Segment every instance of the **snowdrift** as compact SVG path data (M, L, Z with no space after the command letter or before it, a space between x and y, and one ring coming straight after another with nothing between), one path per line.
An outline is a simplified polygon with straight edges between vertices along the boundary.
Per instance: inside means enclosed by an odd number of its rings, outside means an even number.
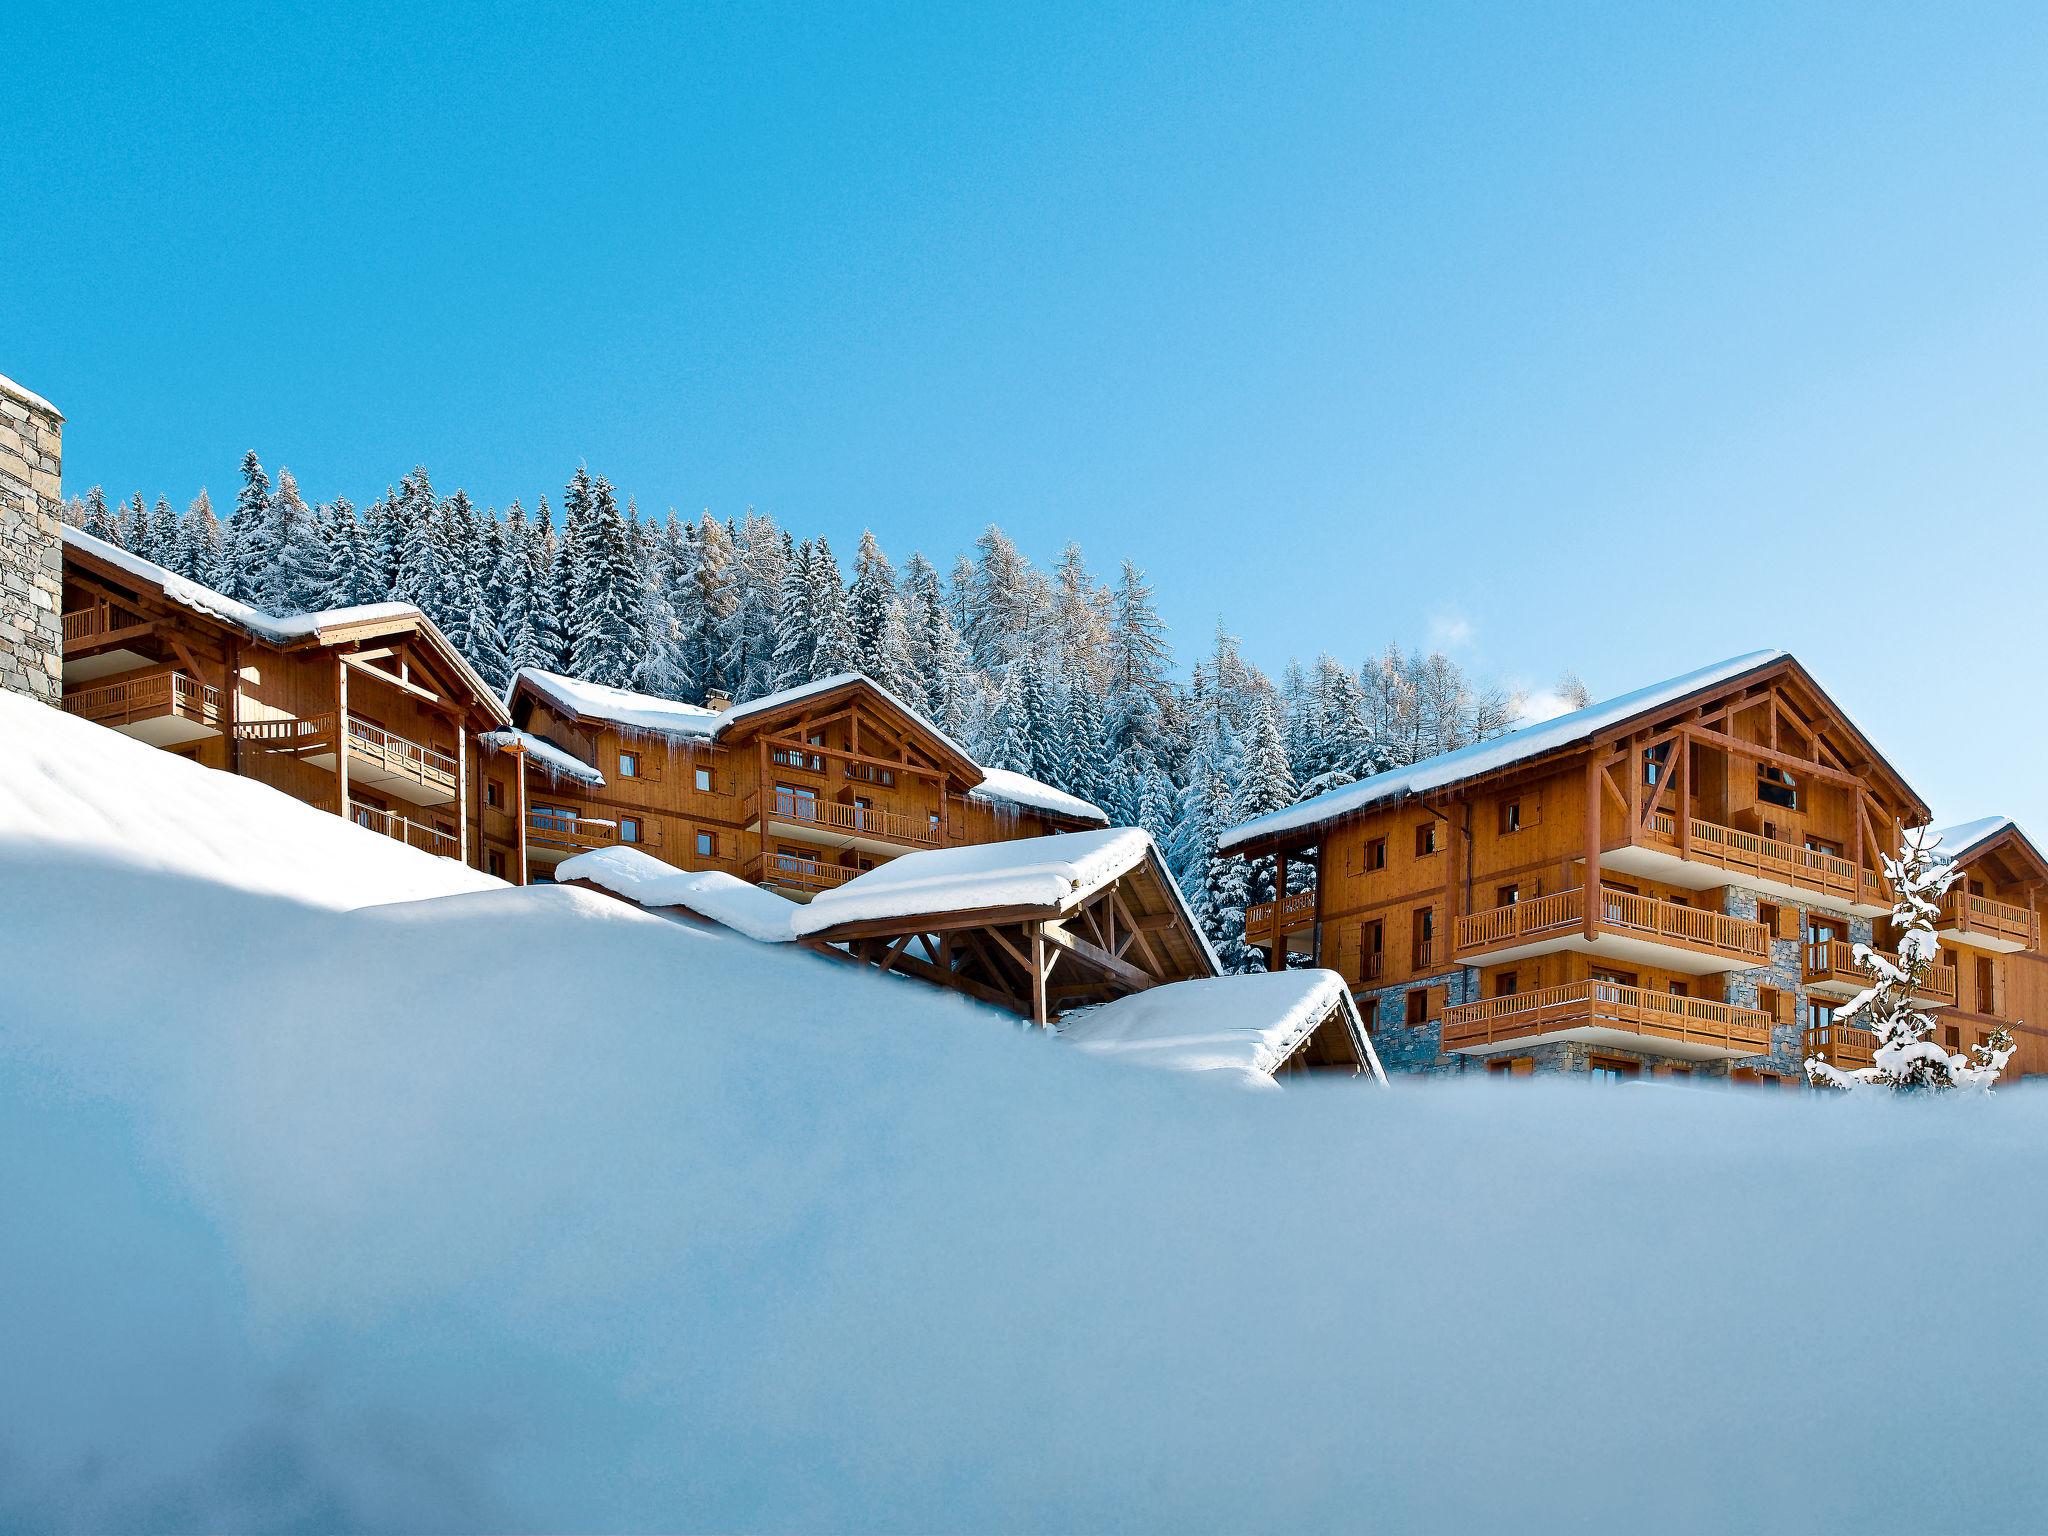
M2027 1435L2048 1404L2048 1352L2029 1292L2048 1250L2025 1196L2048 1172L2048 1103L2030 1093L1924 1107L1678 1090L1489 1084L1364 1096L1346 1084L1253 1096L1204 1074L1119 1072L958 1000L783 947L659 919L591 891L505 888L49 711L0 699L0 1306L0 1527L921 1530L2040 1529L2048 1491Z

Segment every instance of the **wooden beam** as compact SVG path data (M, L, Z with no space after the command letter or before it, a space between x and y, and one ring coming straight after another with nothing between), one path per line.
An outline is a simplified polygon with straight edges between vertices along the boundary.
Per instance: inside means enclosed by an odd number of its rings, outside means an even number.
M1046 961L1046 940L1044 932L1045 923L1032 925L1031 933L1032 955L1032 1021L1039 1029L1049 1027L1049 1011L1046 987L1049 971Z
M1601 909L1599 890L1599 863L1601 843L1601 797L1599 789L1600 770L1598 755L1588 755L1586 772L1586 815L1582 910L1583 914L1583 936L1589 943L1597 939ZM1448 954L1452 934L1447 930L1445 949Z
M1045 942L1064 950L1079 960L1098 969L1132 991L1143 991L1159 984L1154 978L1096 945L1072 933L1058 922L1047 922L1039 925L1037 930Z

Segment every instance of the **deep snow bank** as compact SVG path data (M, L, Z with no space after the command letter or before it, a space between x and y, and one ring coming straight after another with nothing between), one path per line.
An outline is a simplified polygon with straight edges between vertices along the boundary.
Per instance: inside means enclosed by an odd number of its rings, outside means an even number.
M1117 1072L950 997L809 955L656 919L589 892L495 888L334 913L210 877L219 849L126 862L10 823L0 828L0 1317L0 1527L1199 1529L2039 1529L2048 1498L2028 1434L2048 1403L2048 1352L2029 1295L2048 1248L2026 1199L2048 1169L2048 1099L2025 1093L1917 1109L1728 1093L1490 1085L1363 1096L1349 1085L1252 1096L1198 1076ZM34 761L0 732L0 795ZM155 783L172 800L213 793L180 765ZM327 820L304 810L294 835L316 845ZM1999 1453L1987 1476L1963 1464L1978 1444ZM75 815L116 816L81 790Z

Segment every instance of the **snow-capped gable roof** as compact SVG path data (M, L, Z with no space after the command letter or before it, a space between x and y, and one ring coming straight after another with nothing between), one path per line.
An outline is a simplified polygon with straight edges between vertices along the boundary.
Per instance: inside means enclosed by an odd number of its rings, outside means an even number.
M2044 876L2048 878L2048 861L2016 821L2009 817L1993 816L1940 829L1935 834L1939 841L1938 854L1951 863L1965 863L1991 850L1993 846L2009 839L2016 845L2023 858Z
M479 734L479 744L492 750L519 750L526 754L529 766L537 767L555 781L565 778L596 788L602 788L606 781L598 770L543 738L516 727L509 727Z
M575 718L605 722L629 729L701 740L711 740L722 718L720 713L702 707L529 667L519 669L512 682L512 694L524 686L560 711Z
M413 604L394 602L362 605L274 616L187 578L66 523L61 532L67 550L125 574L162 596L166 601L240 630L260 640L282 647L306 643L325 645L401 631L418 632L457 673L484 710L510 723L500 699L429 617Z
M1110 818L1100 807L1021 773L1003 769L983 768L983 781L968 791L970 798L1041 811L1071 819L1108 824Z
M1057 1026L1062 1039L1082 1049L1144 1065L1194 1071L1227 1070L1268 1078L1321 1022L1338 1012L1370 1074L1383 1086L1386 1080L1343 978L1335 971L1309 968L1261 974L1199 978L1157 987L1070 1015Z
M1358 781L1235 827L1218 839L1224 850L1283 833L1304 829L1374 805L1426 793L1581 744L1635 717L1790 658L1783 650L1761 650L1738 656L1499 736Z
M680 908L762 942L787 943L796 938L790 920L801 909L792 902L721 871L683 871L636 848L621 846L581 853L558 863L553 876L558 883L582 880L648 909Z
M1050 913L1068 910L1149 860L1211 972L1220 974L1221 964L1148 833L1138 828L1104 828L904 854L816 896L794 919L798 936L823 933L847 924L913 918L943 913L1038 909Z

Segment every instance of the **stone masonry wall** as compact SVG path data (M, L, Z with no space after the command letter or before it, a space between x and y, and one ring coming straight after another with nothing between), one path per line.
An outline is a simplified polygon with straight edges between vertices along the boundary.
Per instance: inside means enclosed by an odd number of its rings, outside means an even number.
M45 401L0 376L0 690L22 693L54 705L60 701L62 658L62 556L60 526L61 415Z

